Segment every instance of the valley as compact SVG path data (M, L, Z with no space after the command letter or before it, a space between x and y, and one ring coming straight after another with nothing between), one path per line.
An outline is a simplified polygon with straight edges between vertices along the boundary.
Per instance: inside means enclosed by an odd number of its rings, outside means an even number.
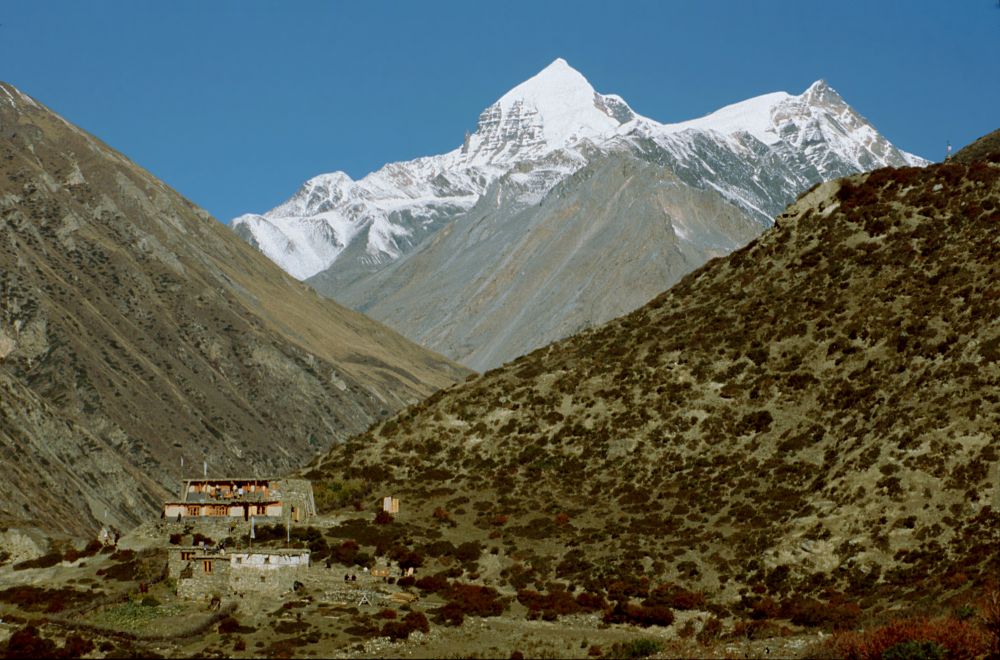
M822 79L801 91L758 95L684 122L663 123L641 115L619 95L601 93L560 57L486 107L453 151L389 163L356 180L340 171L316 175L270 212L239 216L227 227L138 164L12 85L0 82L0 467L0 655L11 658L227 657L990 658L1000 655L1000 153L995 131L936 164L897 148Z

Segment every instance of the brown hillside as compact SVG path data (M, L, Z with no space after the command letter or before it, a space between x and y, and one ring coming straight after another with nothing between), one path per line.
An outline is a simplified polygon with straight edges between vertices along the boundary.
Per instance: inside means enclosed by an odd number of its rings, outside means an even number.
M313 470L322 502L338 503L348 491L399 496L404 504L395 540L382 538L380 552L402 543L433 556L432 539L482 542L493 558L479 562L485 580L506 590L558 580L607 593L646 577L634 593L667 581L707 594L712 603L750 603L761 595L861 599L861 606L945 593L997 574L1000 542L1000 279L1000 166L977 163L883 170L817 186L788 208L769 232L744 249L706 265L636 312L533 353L412 407L333 451Z
M993 162L1000 162L1000 129L981 137L960 150L953 156L953 160L967 164L977 160L989 160Z
M8 85L0 84L0 458L8 477L0 485L0 519L72 531L92 530L105 520L126 528L157 512L159 500L177 487L183 457L187 474L199 473L206 458L211 474L263 475L293 470L336 441L363 430L376 420L467 374L466 370L413 344L383 326L323 298L287 276L215 220L121 155Z

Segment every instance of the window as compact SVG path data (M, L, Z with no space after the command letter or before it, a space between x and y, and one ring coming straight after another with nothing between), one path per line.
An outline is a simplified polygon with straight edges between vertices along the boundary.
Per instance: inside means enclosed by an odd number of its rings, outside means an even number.
M203 560L204 574L212 574L213 572L214 564L213 560Z
M195 555L195 551L182 551L180 554L182 561L188 561L194 559Z
M187 515L192 516L198 516L200 513L200 506L187 506Z

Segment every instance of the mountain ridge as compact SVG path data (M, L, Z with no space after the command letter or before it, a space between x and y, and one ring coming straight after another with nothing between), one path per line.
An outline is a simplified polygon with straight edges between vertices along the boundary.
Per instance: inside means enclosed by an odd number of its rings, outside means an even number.
M105 521L127 529L157 510L160 500L207 460L212 473L274 473L294 469L327 444L363 429L375 419L461 379L467 372L442 357L421 349L380 324L340 306L289 277L211 217L131 161L6 83L0 83L0 369L5 394L0 429L3 463L13 477L0 486L0 518L73 533L90 532Z
M774 145L779 131L789 123L786 115L776 131L770 116L775 110L815 100L833 107L841 114L846 105L825 81L817 81L798 97L782 92L764 95L731 105L697 119L667 125L635 114L619 96L598 94L583 76L560 58L533 77L511 89L481 113L476 131L458 148L444 154L389 164L355 182L342 171L312 178L288 201L264 215L247 214L231 220L231 226L289 272L303 280L330 266L339 254L335 249L309 261L308 268L289 257L304 246L298 233L308 226L318 238L321 224L338 236L337 247L342 248L357 236L358 227L369 222L376 238L368 241L368 253L374 260L398 258L400 250L391 246L391 236L407 236L405 223L396 223L394 232L390 227L393 208L436 201L467 208L506 167L565 149L567 173L582 165L577 150L585 143L611 142L629 136L672 142L683 151L680 135L688 131L709 132L728 137L744 132L765 144ZM304 219L294 235L286 235L288 253L262 240L255 230L259 224L279 233L296 218ZM341 200L368 205L381 198L385 199L387 213L347 206L336 220L329 215ZM916 165L927 162L898 150L883 141L874 146L898 158L896 164ZM315 182L337 182L324 196L311 195ZM863 118L849 117L855 128L871 127ZM867 158L863 148L860 155L850 154L855 163ZM618 119L606 106L621 107ZM887 154L868 154L873 162ZM422 212L433 218L433 207ZM807 128L821 130L813 121ZM765 222L778 211L765 215Z
M510 90L480 114L477 128L459 148L445 154L388 165L356 182L340 172L313 178L288 201L264 216L244 216L233 223L234 231L298 277L313 273L306 281L322 293L385 322L413 340L477 370L489 369L583 327L597 325L642 305L702 262L750 242L800 192L820 181L886 165L905 165L924 162L895 148L821 80L797 96L781 92L748 99L687 123L663 124L635 113L621 97L601 94L563 60L557 60L535 76ZM504 287L547 269L537 258L566 263L561 246L549 251L520 249L535 237L560 234L580 251L571 268L528 287ZM604 272L625 239L636 256L617 279ZM676 191L673 201L658 195L656 205L631 196L658 189ZM625 187L618 189L589 178L602 171ZM718 224L703 221L707 207L717 214ZM643 241L635 235L640 226L657 240ZM634 175L621 179L620 163ZM618 222L605 216L614 207ZM621 227L621 237L607 229ZM598 280L613 288L601 290Z

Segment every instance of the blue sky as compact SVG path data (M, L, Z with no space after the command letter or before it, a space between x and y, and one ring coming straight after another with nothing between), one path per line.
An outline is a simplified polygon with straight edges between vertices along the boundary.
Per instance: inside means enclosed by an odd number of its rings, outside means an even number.
M947 140L958 147L1000 126L1000 7L997 0L757 1L642 2L470 1L327 2L174 0L170 2L5 0L0 6L0 76L122 152L225 222L242 212L263 212L288 198L306 178L341 169L356 179L387 162L444 152L460 145L465 130L473 130L479 112L509 89L561 56L586 76L598 91L622 95L637 112L664 122L695 118L726 104L773 91L799 92L822 77L897 146L933 160L942 159Z

